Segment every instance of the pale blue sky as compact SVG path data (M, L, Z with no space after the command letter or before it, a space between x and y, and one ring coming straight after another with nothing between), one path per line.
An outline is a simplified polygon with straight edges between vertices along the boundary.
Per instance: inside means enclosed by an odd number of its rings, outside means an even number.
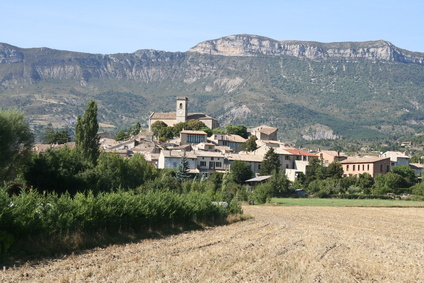
M0 42L8 43L22 48L43 47L65 50L104 54L133 52L139 49L152 49L170 51L186 51L200 42L234 34L254 34L269 37L278 40L303 40L324 42L386 40L401 48L413 51L424 52L424 1L420 0L356 0L352 1L336 0L288 0L274 1L266 0L256 1L244 0L186 1L182 0L126 1L56 0L52 1L38 0L6 0L0 2Z

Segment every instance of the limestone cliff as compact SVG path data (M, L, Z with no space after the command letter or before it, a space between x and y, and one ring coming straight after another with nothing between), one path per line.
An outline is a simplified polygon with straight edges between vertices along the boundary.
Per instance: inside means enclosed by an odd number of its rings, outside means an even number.
M197 52L203 54L230 56L247 56L270 55L281 55L292 56L300 58L306 58L314 60L324 60L330 58L349 60L365 59L372 60L379 60L394 61L408 63L424 64L424 53L416 53L401 49L386 41L381 40L377 41L359 42L324 43L305 41L279 41L264 37L253 35L233 35L214 40L210 40L200 43L188 51L193 52Z

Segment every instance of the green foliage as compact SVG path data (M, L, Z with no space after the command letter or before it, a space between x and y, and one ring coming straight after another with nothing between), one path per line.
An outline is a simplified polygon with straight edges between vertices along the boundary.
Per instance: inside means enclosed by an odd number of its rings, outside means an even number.
M376 194L382 194L393 193L397 194L401 192L402 192L402 185L404 181L404 179L399 175L395 173L389 172L385 174L382 174L378 175L374 178L375 182L373 188L373 193Z
M326 169L326 174L328 178L334 178L338 179L342 178L344 172L343 171L342 165L338 162L331 162Z
M24 115L22 112L15 110L0 110L0 183L14 180L18 174L22 171L24 165L30 157L31 149L33 141L33 137L28 124L25 120Z
M256 140L257 140L256 136L252 135L253 136L250 136L247 140L245 144L246 151L250 151L249 152L256 150L257 148Z
M268 151L266 153L260 169L260 174L263 175L270 175L274 171L278 172L281 166L281 161L280 163L279 155L275 152L274 148L270 147Z
M7 229L16 240L24 240L30 238L57 235L65 236L72 232L93 233L97 231L141 231L146 230L150 227L155 227L187 224L196 221L203 222L226 217L231 210L213 204L211 199L204 194L192 192L185 195L169 191L151 191L143 193L138 193L134 191L119 191L107 193L94 194L90 192L86 193L78 193L72 198L67 194L59 195L52 193L40 194L35 191L23 192L18 196L9 197L5 191L0 190L0 231ZM232 209L236 209L234 204Z
M241 124L235 126L228 124L225 128L226 134L233 134L238 135L246 139L248 138L248 134L246 126L245 126Z
M418 178L415 174L414 170L409 167L410 166L403 165L401 166L394 166L390 168L391 172L399 175L403 178L403 182L399 186L403 188L408 188L414 185L418 182Z
M203 128L207 128L207 126L201 121L193 119L192 119L185 122L185 130L194 130L199 131Z
M24 178L28 184L40 191L54 191L61 194L67 191L71 193L75 193L80 190L85 190L86 185L83 179L79 178L79 174L91 167L90 166L83 157L67 147L55 150L51 149L38 155L34 154L32 160L28 165L24 173Z
M115 135L115 140L118 141L123 141L129 138L130 138L130 134L126 132L122 129Z
M151 130L157 138L161 137L160 134L161 129L166 128L168 127L166 123L162 121L157 121L153 123L150 128L151 128Z
M235 183L240 184L244 184L246 180L250 179L252 177L253 173L249 164L245 162L237 160L235 160L231 165L230 170L231 178Z
M419 182L421 183L416 184L410 188L413 194L418 195L423 195L424 197L424 182Z
M178 170L176 173L176 178L179 182L183 182L189 178L189 164L185 154L184 155L181 159L178 169Z
M85 112L83 116L84 117L78 116L77 123L75 129L75 142L76 150L85 158L92 164L95 165L97 161L99 154L99 138L97 134L98 133L99 125L97 119L97 105L95 101L91 100L87 105Z
M52 125L53 124L49 124L45 129L43 139L43 143L46 144L64 144L71 141L70 135L68 129L59 130L55 130Z
M263 184L258 184L255 188L252 195L253 200L255 200L255 202L261 204L265 203L271 199L272 195L272 188L271 184L267 183L261 183Z

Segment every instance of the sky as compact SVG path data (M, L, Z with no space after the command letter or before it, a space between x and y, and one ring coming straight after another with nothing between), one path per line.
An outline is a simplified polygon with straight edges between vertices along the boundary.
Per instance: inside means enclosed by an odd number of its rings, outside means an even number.
M259 1L219 0L212 1L198 0L158 0L152 1L138 0L104 1L90 0L36 0L6 0L0 2L0 41L23 48L42 47L65 50L100 54L131 53L141 49L151 49L175 52L188 50L203 41L214 39L236 34L251 34L263 36L278 40L296 40L328 42L386 40L400 48L418 52L424 52L424 0L357 0L353 1L337 0L263 0Z

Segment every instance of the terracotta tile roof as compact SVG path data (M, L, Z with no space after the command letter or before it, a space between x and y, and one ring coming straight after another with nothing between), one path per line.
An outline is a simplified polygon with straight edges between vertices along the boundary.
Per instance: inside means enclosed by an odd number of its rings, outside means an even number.
M224 154L221 152L204 151L195 151L194 154L199 157L212 157L225 158Z
M247 140L242 137L238 135L232 134L233 135L228 135L227 138L228 141L236 142L241 143L245 143L246 141Z
M241 154L232 154L228 156L229 161L230 160L236 160L245 161L250 162L248 161L255 162L262 162L263 160L263 156L259 155Z
M188 134L192 134L203 135L207 135L207 133L203 131L188 130L184 130L179 133Z
M268 135L269 135L279 130L278 129L278 128L269 127L267 128L263 128L259 130L260 132L265 134Z
M187 152L176 150L162 150L161 153L162 154L166 157L171 157L182 158L184 155L185 153L186 158L193 159L197 159L197 156L191 152Z
M390 160L390 158L371 157L370 157L349 157L345 160L339 162L343 164L358 163L373 163L384 160Z
M154 113L151 117L151 119L156 119L175 120L176 118L176 114L175 112L171 112L169 113ZM188 113L187 118L187 120L194 120L215 119L203 113Z
M314 154L304 151L297 149L286 149L288 148L284 149L286 151L290 153L290 154L303 156L318 157L316 154Z
M176 118L176 113L174 112L172 113L154 113L151 117L151 119L160 119L171 120L175 120Z

